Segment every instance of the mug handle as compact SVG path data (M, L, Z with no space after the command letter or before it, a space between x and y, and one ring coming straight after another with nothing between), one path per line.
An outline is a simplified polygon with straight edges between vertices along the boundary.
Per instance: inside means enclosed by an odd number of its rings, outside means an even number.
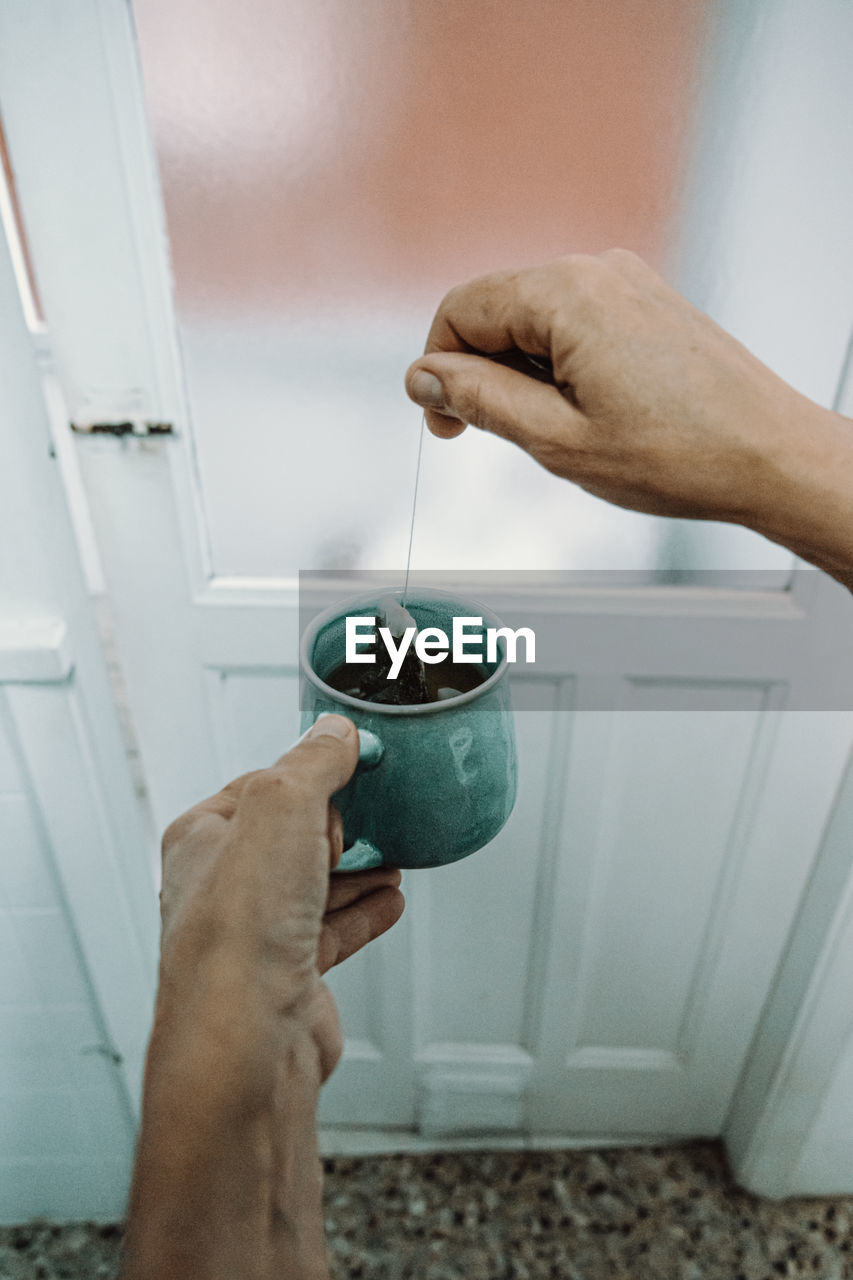
M383 861L381 852L369 841L359 838L345 851L333 873L337 872L363 870L382 865ZM377 767L384 754L384 745L379 736L370 731L362 728L357 730L359 738L359 756L353 777ZM324 712L318 717L318 721L324 715L333 713Z
M359 837L348 849L344 850L337 866L332 870L331 874L336 874L340 872L359 871L383 865L383 858L381 852L370 842Z

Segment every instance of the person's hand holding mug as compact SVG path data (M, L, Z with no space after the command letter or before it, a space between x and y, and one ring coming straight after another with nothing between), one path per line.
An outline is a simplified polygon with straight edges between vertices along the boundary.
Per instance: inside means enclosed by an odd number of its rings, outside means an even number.
M240 777L172 823L163 839L162 937L158 997L146 1068L142 1123L131 1200L123 1277L159 1276L160 1280L217 1277L327 1276L315 1118L319 1089L341 1056L341 1034L333 998L319 975L391 927L403 910L399 871L387 868L329 876L343 848L341 820L329 798L351 778L359 754L356 726L340 715L325 716L275 766Z
M735 340L664 283L650 268L629 251L613 250L599 256L569 256L542 267L491 274L451 290L437 310L422 357L411 365L405 378L409 396L426 409L426 421L433 434L450 438L471 424L515 442L550 471L617 505L649 513L741 523L784 545L853 587L853 421L820 407L792 389ZM514 351L551 363L553 380L543 381L521 360L511 368L486 357Z

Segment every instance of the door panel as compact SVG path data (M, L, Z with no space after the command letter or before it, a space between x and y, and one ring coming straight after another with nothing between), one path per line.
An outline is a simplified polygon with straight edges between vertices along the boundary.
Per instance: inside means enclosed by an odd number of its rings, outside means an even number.
M537 941L547 932L550 922L548 880L553 871L547 856L550 770L544 763L552 756L559 712L529 710L515 714L520 775L519 798L511 818L486 851L442 869L442 875L425 877L423 890L418 897L420 947L413 958L416 990L418 1053L429 1054L439 1046L510 1046L529 1054L530 1008L542 978ZM553 695L557 686L551 683L541 692Z
M670 745L682 739L680 755L670 756L666 778L656 761L661 713L578 714L565 789L566 813L575 817L563 826L553 909L555 921L543 995L539 1068L531 1084L530 1122L534 1131L609 1132L615 1121L630 1135L718 1133L817 848L843 770L851 729L849 713L726 712L680 714ZM703 785L696 787L697 749L684 749L684 734L702 739ZM670 804L658 798L683 788L669 829ZM705 751L711 743L717 748L710 769ZM719 768L723 748L735 757Z
M247 669L209 668L209 692L222 785L232 778L250 770L266 767L299 737L297 698L298 677L294 668L275 674L269 671Z
M600 786L610 801L589 854L593 878L582 916L589 941L580 962L581 979L576 997L576 1053L601 1047L651 1048L678 1058L682 1053L682 1027L691 1019L689 1006L705 940L716 931L715 911L730 859L738 855L732 832L742 790L750 785L750 768L761 718L756 711L708 713L658 711L621 715L615 724L609 763Z

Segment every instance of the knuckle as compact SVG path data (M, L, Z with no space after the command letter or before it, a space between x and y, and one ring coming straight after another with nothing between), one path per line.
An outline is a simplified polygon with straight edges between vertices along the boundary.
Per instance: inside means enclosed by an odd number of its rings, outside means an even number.
M467 283L455 285L445 294L439 306L438 310L439 314L445 314L454 310L457 305L464 297L469 287Z
M329 809L328 829L330 838L337 852L341 853L343 849L343 820L340 812L336 806L330 804Z
M195 824L195 813L191 810L182 814L171 822L163 833L161 841L161 853L164 858L172 847L181 843L190 833Z
M482 402L482 378L478 376L457 379L449 385L448 407L452 408L454 412L465 414L465 420L473 423Z
M529 270L513 273L508 283L513 295L514 310L521 315L525 315L535 311L541 307L543 298L547 296L548 280L540 271L534 268Z
M558 329L567 315L572 315L586 322L595 322L600 310L608 278L608 272L601 260L587 254L572 254L558 261L559 274L555 282L553 311L550 319L552 327Z
M445 294L436 312L436 320L443 321L455 330L454 318L463 314L480 312L486 307L492 307L495 301L512 281L516 273L511 271L500 271L481 275L455 285Z
M635 275L639 272L649 271L647 265L642 258L633 251L622 247L614 247L601 254L601 260L605 265L621 274L630 275Z
M630 288L639 273L649 271L645 263L633 251L616 246L597 255L583 254L573 254L561 260L566 285L576 303L592 314L603 305L622 295L626 287Z
M573 254L563 260L565 277L574 294L584 296L595 293L599 288L603 272L601 259L589 254Z
M432 326L431 335L440 335L448 333L455 334L459 316L465 313L468 308L471 296L472 286L475 282L465 282L456 285L445 294L438 306Z
M636 260L636 256L632 251L620 246L614 246L603 252L600 256L604 262L616 264L632 262Z
M244 784L241 799L251 806L288 806L299 804L305 800L306 788L301 779L284 769L268 769L258 771Z
M227 798L238 798L245 784L259 771L255 770L239 776L233 779L223 787L214 799Z
M463 379L452 379L447 381L447 410L459 421L482 429L488 425L484 402L482 379L478 378L474 382Z
M585 253L573 252L557 260L555 265L562 269L563 273L573 278L582 278L596 262L595 256Z

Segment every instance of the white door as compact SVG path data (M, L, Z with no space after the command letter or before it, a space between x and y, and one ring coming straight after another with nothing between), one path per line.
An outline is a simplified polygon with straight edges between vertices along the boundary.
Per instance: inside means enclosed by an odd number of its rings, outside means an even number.
M0 174L0 486L0 1223L18 1223L37 1218L114 1220L124 1213L139 1095L156 978L157 918L153 851L136 802L55 455L32 332L26 325L6 236L7 190Z
M694 585L629 590L601 584L562 602L574 642L542 651L518 725L522 786L512 821L487 852L439 872L407 875L408 912L400 927L331 976L346 1030L346 1057L324 1093L323 1117L331 1126L420 1128L426 1134L488 1132L613 1136L720 1133L850 748L853 716L819 701L815 668L840 661L853 633L853 610L846 594L811 569L798 573L778 591L779 549L722 531L717 542L740 563L778 571L754 590ZM368 463L350 439L358 431L405 472L403 515L414 461L416 416L407 435L388 435L387 394L356 321L347 344L330 347L322 314L294 330L272 313L250 342L237 317L221 326L185 323L186 366L181 363L155 152L148 131L131 13L121 0L11 2L0 8L0 100L36 273L71 414L77 422L132 420L172 425L171 434L77 435L76 449L116 624L117 646L158 827L236 773L271 761L296 737L296 564L268 519L278 493L293 545L323 517L334 536L320 549L328 564L343 564L361 518L351 481ZM424 526L448 530L430 549L449 563L454 541L485 547L479 520L462 515L479 449L498 485L547 525L560 483L520 469L522 460L471 434L463 455L429 455ZM251 390L269 360L288 362L278 430L314 460L294 468L289 450L265 454L255 419L264 409ZM633 570L649 563L637 552L669 534L657 523L614 514L611 535ZM593 555L609 538L601 508L572 497L573 518L591 520ZM397 339L392 317L383 331L400 373L415 350L406 330ZM249 144L234 153L235 184L258 182ZM231 128L241 109L213 80L210 101ZM487 569L519 564L511 528ZM296 105L318 85L287 63ZM229 438L216 440L203 423L224 405ZM184 253L206 235L203 201L197 226L182 230ZM312 393L346 433L327 438ZM846 334L835 326L828 356L837 374ZM245 395L234 395L229 379L252 361ZM390 533L370 550L393 561L397 544ZM510 621L523 607L508 587L502 610ZM255 523L273 539L252 558Z

